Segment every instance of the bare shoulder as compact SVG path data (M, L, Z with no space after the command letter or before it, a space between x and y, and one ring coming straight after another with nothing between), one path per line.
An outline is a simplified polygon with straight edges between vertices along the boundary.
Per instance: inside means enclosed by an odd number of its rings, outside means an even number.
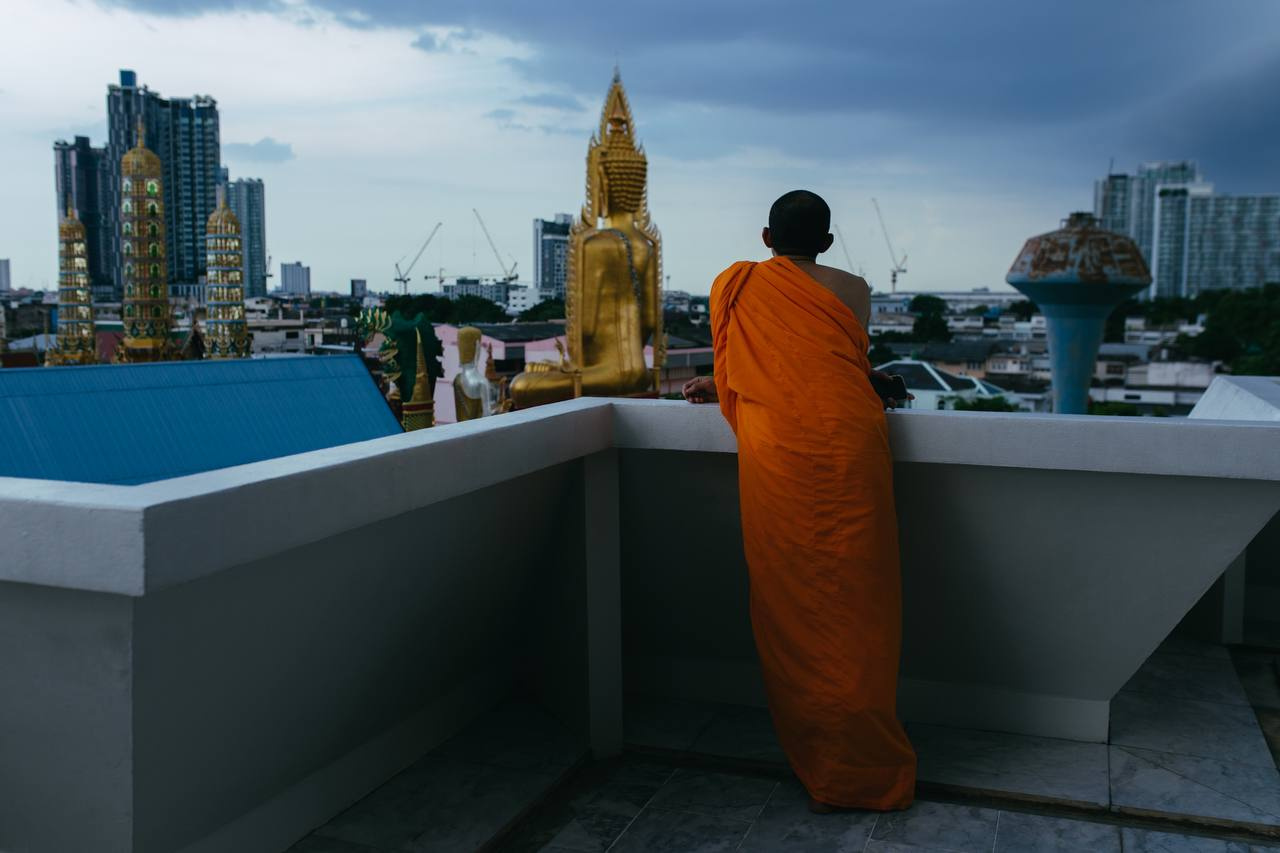
M861 277L841 269L822 265L814 265L822 274L825 283L830 286L842 288L851 294L870 294L870 288L867 282Z

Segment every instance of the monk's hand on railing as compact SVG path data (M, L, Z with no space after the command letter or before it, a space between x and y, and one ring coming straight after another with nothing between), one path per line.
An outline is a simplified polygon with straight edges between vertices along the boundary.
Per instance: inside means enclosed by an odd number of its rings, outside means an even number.
M873 388L881 399L886 410L895 409L903 405L908 401L915 399L914 395L907 393L906 398L897 398L885 395L881 389L893 386L893 377L883 371L871 370L870 375Z
M718 398L714 378L710 376L698 376L685 383L682 389L683 397L691 403L709 403L718 402Z

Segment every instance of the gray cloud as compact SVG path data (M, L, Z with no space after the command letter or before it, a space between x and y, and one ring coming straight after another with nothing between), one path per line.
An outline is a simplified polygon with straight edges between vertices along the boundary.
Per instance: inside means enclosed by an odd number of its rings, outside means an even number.
M527 105L570 112L581 112L584 108L581 101L577 98L570 95L546 92L526 95L517 98L516 102Z
M791 148L836 157L856 139L860 154L924 151L937 161L951 150L986 147L985 168L999 173L1004 150L1016 145L1040 146L1045 155L1104 165L1111 154L1130 169L1138 160L1175 156L1198 157L1211 174L1248 173L1266 180L1280 180L1280 147L1273 144L1277 112L1265 98L1276 82L1274 33L1280 30L1280 3L1264 0L1206 3L1201 0L1162 0L1157 14L1149 5L1082 0L1065 5L996 0L973 4L926 0L865 4L794 0L783 8L774 0L649 0L642 15L612 14L606 5L589 14L547 15L545 7L512 0L428 4L412 0L311 0L311 5L344 17L356 12L364 26L433 27L495 34L530 46L531 53L509 63L531 82L592 105L603 96L613 62L619 59L633 100L672 109L692 107L681 120L639 116L651 139L675 156L703 156L707 147L697 130L714 119L765 137L791 138ZM113 0L162 15L232 8L282 9L282 0ZM870 140L859 129L869 122L883 129ZM816 125L837 137L817 140L808 129Z
M253 162L278 163L296 159L290 143L279 142L270 137L265 137L254 143L223 143L222 148L223 153L230 157Z

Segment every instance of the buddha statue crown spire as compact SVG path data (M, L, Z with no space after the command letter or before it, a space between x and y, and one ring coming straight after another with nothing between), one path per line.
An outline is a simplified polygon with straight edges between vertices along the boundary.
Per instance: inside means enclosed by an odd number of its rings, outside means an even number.
M646 228L649 223L647 204L647 160L643 148L635 142L634 121L617 66L602 109L599 127L589 144L586 199L582 212L582 221L593 227L599 218L619 214L629 214L639 227Z

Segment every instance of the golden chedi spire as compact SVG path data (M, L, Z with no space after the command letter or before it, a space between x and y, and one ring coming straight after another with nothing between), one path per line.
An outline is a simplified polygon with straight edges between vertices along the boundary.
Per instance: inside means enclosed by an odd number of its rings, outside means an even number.
M427 359L420 330L415 330L416 342L416 369L411 398L403 403L402 412L402 425L405 431L413 431L434 426L433 382L428 372Z
M161 160L156 154L145 147L145 125L140 117L137 124L137 144L123 156L121 166L121 242L124 277L124 299L122 309L124 338L117 350L117 360L131 362L167 360L175 355L170 336L172 321L168 292L168 274L165 250L165 233Z
M226 203L224 187L220 184L217 188L217 205L206 224L206 255L207 265L206 292L205 352L207 358L241 358L250 355L250 340L247 329L243 291L243 275L241 226L237 218Z
M88 269L86 232L68 195L66 215L59 224L59 294L56 344L46 354L46 365L97 364L97 345Z

